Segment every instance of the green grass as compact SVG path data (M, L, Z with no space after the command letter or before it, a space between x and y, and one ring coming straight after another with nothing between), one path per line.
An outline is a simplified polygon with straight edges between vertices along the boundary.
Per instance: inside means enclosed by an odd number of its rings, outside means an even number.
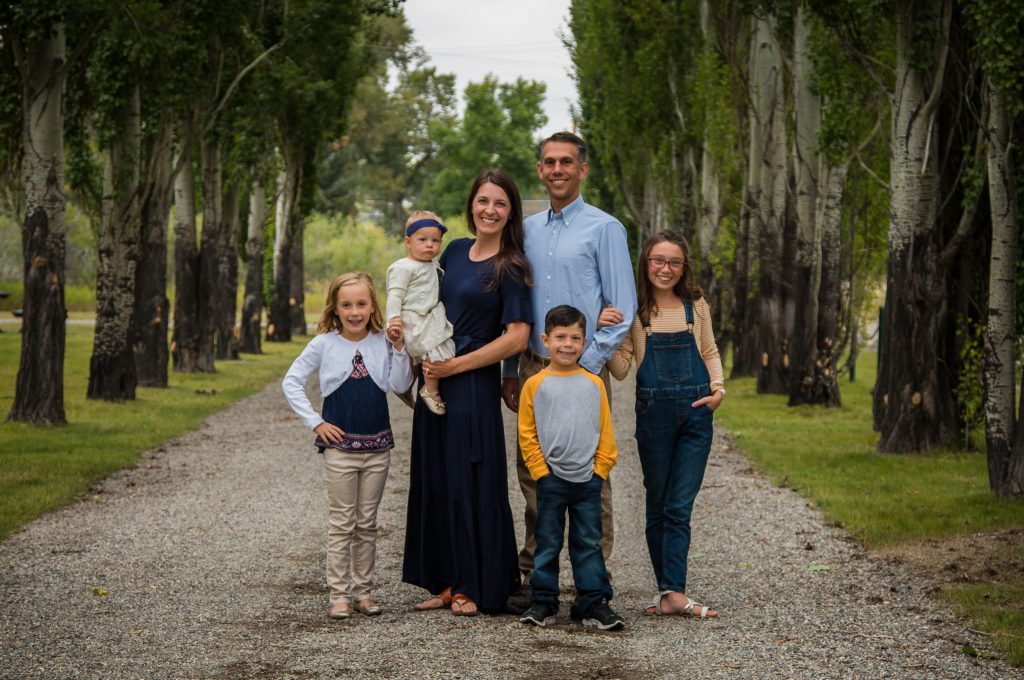
M171 372L168 389L138 388L136 401L112 403L85 398L93 336L93 327L68 325L65 371L65 404L68 426L39 428L19 423L0 423L0 540L23 523L76 497L105 475L135 463L140 453L178 435L197 428L206 416L243 397L262 389L272 380L281 377L306 341L301 338L287 344L263 343L265 355L243 355L242 360L217 362L217 373L184 375ZM8 329L0 335L0 415L6 417L13 401L21 337Z
M876 453L877 435L872 429L870 390L875 380L875 354L865 352L858 363L858 381L852 384L845 377L841 384L842 408L788 407L785 395L757 395L753 378L728 380L728 397L716 415L750 459L778 485L793 488L821 508L827 520L842 528L868 548L879 548L907 542L1003 529L1024 525L1024 500L998 500L989 488L985 454L956 452L899 455ZM994 647L1003 651L1012 665L1024 664L1024 574L1004 573L1008 581L943 587L939 594L971 619L970 627L987 632Z
M1024 580L1013 583L977 584L947 586L941 589L938 597L952 604L963 615L969 616L972 621L972 627L987 634L993 645L1005 653L1008 661L1015 666L1024 666L1024 600Z
M95 315L95 290L92 286L80 285L65 285L65 305L69 312L86 312ZM0 281L0 290L10 292L10 297L0 299L0 311L4 316L10 317L10 311L23 307L23 281Z
M828 520L842 527L869 548L913 540L1001 529L1024 524L1024 502L998 500L989 489L986 460L983 454L954 452L902 455L876 453L877 435L872 429L870 389L875 379L875 355L864 353L858 363L858 382L841 382L843 408L788 407L785 395L757 395L754 378L728 381L729 395L716 415L732 433L737 444L777 484L793 488L819 505Z

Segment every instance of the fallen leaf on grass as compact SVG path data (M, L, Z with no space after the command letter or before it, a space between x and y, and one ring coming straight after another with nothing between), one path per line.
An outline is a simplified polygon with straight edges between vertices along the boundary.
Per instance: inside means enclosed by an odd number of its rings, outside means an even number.
M100 587L94 587L91 592L95 596L107 596L109 593L107 589Z
M808 567L808 571L819 572L825 572L830 571L831 568L830 565L822 564L813 564Z

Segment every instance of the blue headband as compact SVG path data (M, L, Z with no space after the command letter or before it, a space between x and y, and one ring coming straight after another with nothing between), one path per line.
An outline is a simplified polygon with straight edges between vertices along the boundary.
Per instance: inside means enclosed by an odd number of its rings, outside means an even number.
M447 228L440 222L431 218L417 220L406 228L406 236L410 236L419 229L431 227L436 227L440 229L442 234L447 233Z

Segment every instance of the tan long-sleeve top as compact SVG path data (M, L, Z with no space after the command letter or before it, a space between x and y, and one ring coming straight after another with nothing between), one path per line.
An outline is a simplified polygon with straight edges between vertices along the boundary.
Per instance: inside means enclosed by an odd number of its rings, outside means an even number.
M695 337L698 350L703 359L710 378L710 389L712 394L724 388L724 373L718 348L714 338L710 308L706 301L702 298L693 302L694 320L692 331ZM631 362L635 360L637 367L641 364L645 355L647 331L641 324L640 317L636 316L624 341L608 361L609 370L614 377L622 381L629 372ZM650 331L669 333L687 329L685 306L662 308L651 315Z

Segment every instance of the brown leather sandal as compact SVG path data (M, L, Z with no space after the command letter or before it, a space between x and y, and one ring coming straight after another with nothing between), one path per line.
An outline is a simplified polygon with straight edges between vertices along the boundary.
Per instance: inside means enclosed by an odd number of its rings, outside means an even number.
M480 613L474 602L466 596L462 594L455 594L452 598L452 613L456 616L475 616ZM471 611L465 611L466 605L473 605L474 609Z
M449 587L437 595L433 595L425 600L413 606L414 611L428 611L447 608L451 605L452 601L451 588Z

